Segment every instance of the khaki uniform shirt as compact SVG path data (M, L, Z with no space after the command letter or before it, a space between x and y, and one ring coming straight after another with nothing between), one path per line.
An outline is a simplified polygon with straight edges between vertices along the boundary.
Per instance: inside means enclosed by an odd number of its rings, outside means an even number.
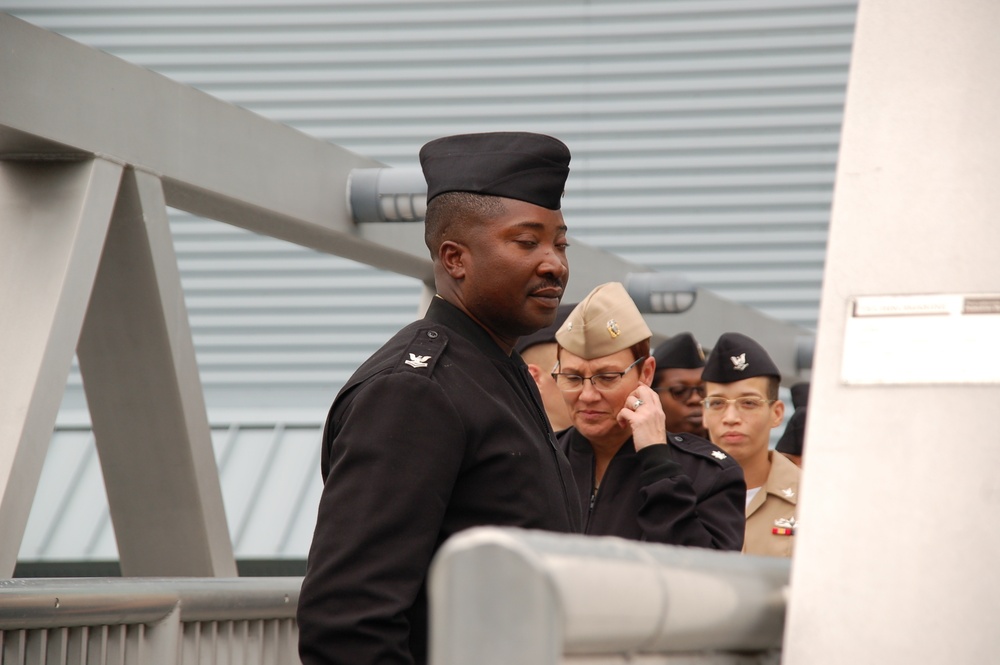
M743 552L747 554L790 557L793 551L796 508L799 492L800 468L790 461L782 454L771 451L768 453L771 466L765 485L758 491L746 509L746 529Z

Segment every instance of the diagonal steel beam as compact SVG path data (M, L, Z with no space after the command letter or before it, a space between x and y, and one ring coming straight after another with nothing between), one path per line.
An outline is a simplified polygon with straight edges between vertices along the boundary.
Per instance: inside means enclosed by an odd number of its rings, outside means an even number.
M351 169L381 166L378 162L267 119L165 77L0 12L0 158L36 158L64 154L96 154L160 177L169 206L429 282L433 279L429 258L413 256L359 237L349 213L347 183ZM72 103L53 103L53 90L59 97Z
M0 285L0 341L3 353L0 368L0 572L0 578L12 575L85 314L122 172L121 166L100 158L73 162L28 163L0 161Z
M123 576L237 576L204 399L161 184L155 176L127 169L123 179L79 343L78 356L116 534Z

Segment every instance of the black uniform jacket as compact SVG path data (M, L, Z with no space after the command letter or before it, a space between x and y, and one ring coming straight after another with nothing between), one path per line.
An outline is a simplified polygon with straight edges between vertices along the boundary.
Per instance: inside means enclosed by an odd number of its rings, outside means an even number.
M325 426L321 466L325 481L298 609L300 655L305 665L425 662L427 627L426 575L434 552L451 534L476 525L500 525L565 532L580 532L582 512L567 460L558 448L535 385L520 356L507 357L483 328L443 299L435 297L425 317L400 331L358 369L334 400Z
M667 434L669 443L648 446L637 453L631 438L624 443L608 466L598 490L594 492L594 457L591 445L574 427L558 434L560 445L569 457L579 496L585 507L585 533L593 535L613 535L636 540L737 551L741 550L744 538L746 490L742 469L739 464L711 442L691 434Z

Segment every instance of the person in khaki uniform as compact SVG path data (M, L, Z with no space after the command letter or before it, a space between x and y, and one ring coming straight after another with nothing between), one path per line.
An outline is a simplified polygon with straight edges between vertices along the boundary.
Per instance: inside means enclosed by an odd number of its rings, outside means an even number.
M740 463L743 470L747 488L746 509L746 527L743 552L749 554L775 556L791 556L793 552L800 469L780 453L769 450L770 431L781 424L784 414L784 404L778 397L780 373L768 354L755 340L738 333L725 333L719 339L706 361L703 377L706 383L703 418L711 440Z
M746 509L746 530L743 553L790 557L793 552L799 482L801 470L783 455L773 451L768 451L768 457L771 462L770 471L764 485L749 502Z

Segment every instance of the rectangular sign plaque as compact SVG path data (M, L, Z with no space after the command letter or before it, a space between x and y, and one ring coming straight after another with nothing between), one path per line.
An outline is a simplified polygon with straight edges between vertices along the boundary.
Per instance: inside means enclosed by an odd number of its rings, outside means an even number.
M1000 294L932 294L914 295L862 296L851 298L844 338L842 381L847 384L875 385L888 384L969 384L1000 383Z

